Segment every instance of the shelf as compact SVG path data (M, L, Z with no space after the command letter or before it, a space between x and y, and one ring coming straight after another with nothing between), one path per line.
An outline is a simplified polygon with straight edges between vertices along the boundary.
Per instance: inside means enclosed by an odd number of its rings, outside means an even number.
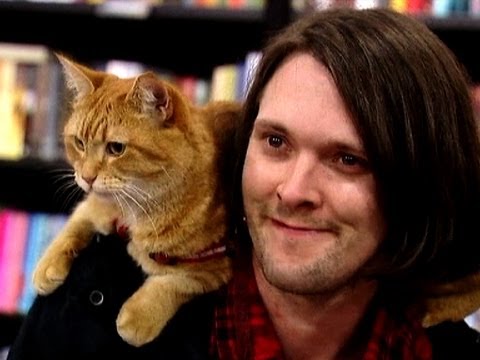
M270 34L274 22L284 21L282 12L256 10L238 10L184 7L176 5L165 5L153 7L143 16L116 15L103 11L101 6L88 4L45 3L22 1L0 1L0 42L13 42L43 44L49 46L53 50L63 52L82 62L101 62L111 59L119 59L144 62L149 67L162 69L185 75L191 74L209 78L214 66L243 60L248 51L260 49ZM473 46L480 36L480 17L467 17L458 15L444 18L428 16L418 16L448 45L465 66L475 82L480 82L480 56L473 50ZM271 9L282 2L277 0L268 2ZM33 24L39 24L33 29Z
M268 33L268 23L262 10L240 10L191 8L168 5L155 7L143 18L113 16L101 12L99 6L86 4L63 4L35 3L18 1L10 2L0 1L0 42L13 42L43 44L54 50L66 53L83 62L117 59L141 61L150 66L173 71L180 74L193 74L210 78L213 66L228 63L243 61L247 52L261 48Z
M469 32L471 31L480 32L480 17L476 17L461 15L455 16L442 17L428 16L418 16L418 19L424 22L431 30L444 32L445 31L452 31L456 32L461 31L465 31Z
M18 161L0 160L0 172L2 175L0 178L0 206L15 208L21 210L33 212L62 213L69 213L80 198L82 193L80 189L73 191L74 187L68 185L73 184L73 179L65 177L70 167L63 161L48 162L35 159L23 159Z
M480 53L475 50L475 45L480 38L480 17L473 17L458 15L447 17L419 16L418 19L422 21L448 46L463 65L474 83L480 83Z

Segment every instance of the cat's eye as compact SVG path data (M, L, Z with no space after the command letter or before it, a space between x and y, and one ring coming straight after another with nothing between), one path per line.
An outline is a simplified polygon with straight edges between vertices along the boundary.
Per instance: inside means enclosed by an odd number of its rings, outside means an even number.
M74 138L74 142L77 149L81 151L83 151L85 150L85 146L83 141L79 138L76 135Z
M123 154L126 148L126 146L124 143L116 142L108 142L106 146L106 150L107 154L115 156L119 156Z

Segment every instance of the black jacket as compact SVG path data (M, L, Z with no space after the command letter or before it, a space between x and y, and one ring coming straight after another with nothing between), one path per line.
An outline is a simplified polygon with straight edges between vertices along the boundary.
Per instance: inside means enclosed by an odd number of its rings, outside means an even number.
M116 331L115 320L122 304L141 284L144 279L143 273L126 252L124 240L113 236L107 237L98 236L76 259L64 284L49 296L36 298L26 317L18 335L9 352L7 360L106 360L118 353L126 358L142 360L153 359L208 359L210 325L213 315L214 293L200 297L182 307L175 317L158 338L143 347L137 348L129 345L122 340ZM103 295L103 302L98 303Z
M139 348L127 345L118 335L115 326L115 319L122 304L140 285L144 279L143 273L126 252L124 241L114 236L106 237L97 236L90 246L81 253L74 263L71 271L64 284L52 294L46 297L37 297L25 319L18 335L9 352L7 360L59 360L72 359L103 360L117 354L136 360L159 359L208 359L209 343L216 293L204 295L183 306L157 339L151 343ZM480 335L469 328L464 322L443 324L427 330L433 343L435 360L480 359ZM99 304L99 300L103 295L103 301Z

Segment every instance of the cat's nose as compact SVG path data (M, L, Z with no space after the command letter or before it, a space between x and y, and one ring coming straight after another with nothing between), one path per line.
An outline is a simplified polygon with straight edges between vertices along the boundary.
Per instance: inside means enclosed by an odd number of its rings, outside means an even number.
M96 178L96 176L89 176L91 177L86 176L82 176L82 178L85 182L91 186L92 185Z

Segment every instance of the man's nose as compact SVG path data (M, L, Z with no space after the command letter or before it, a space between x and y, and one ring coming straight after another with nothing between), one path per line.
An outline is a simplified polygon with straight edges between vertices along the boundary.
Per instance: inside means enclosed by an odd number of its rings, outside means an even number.
M322 197L320 187L319 171L318 170L319 164L310 159L297 159L294 164L290 168L286 170L277 188L277 196L282 203L287 206L293 207L305 204L316 205L322 201Z

